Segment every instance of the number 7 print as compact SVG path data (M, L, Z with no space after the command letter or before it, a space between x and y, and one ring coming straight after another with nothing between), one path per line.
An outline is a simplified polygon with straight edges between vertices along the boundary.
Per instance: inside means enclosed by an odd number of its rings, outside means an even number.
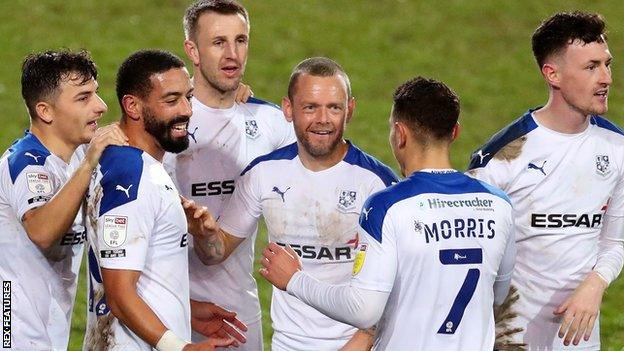
M472 297L476 289L480 276L480 270L477 268L470 268L458 293L454 301L448 314L437 332L439 334L454 334L462 319L466 308ZM448 249L439 251L439 260L444 265L457 265L478 264L482 263L482 248L472 248L470 249Z

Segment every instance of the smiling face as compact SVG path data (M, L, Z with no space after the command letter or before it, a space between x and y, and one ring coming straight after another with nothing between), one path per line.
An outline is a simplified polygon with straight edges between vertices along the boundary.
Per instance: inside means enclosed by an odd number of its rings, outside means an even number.
M97 128L97 122L107 110L107 106L97 94L98 83L92 78L84 82L83 77L75 73L69 73L66 77L62 77L61 81L54 96L49 103L51 122L56 134L70 144L74 145L78 145L90 142Z
M292 100L284 97L283 104L284 114L288 120L293 122L295 132L300 146L307 155L315 159L331 159L342 156L342 151L339 146L344 143L343 136L346 124L351 118L355 104L354 99L349 97L345 80L339 75L324 77L312 76L308 74L301 74L298 78Z
M242 15L238 14L225 15L212 12L206 12L199 17L194 41L187 41L192 47L189 55L195 66L196 75L201 75L201 80L206 84L221 93L235 91L238 87L245 70L249 37L249 24Z
M175 68L162 73L153 74L150 78L152 89L142 104L142 112L145 130L152 135L164 151L178 153L186 149L189 143L187 132L188 123L192 112L190 99L192 98L193 88L186 68Z
M584 115L605 114L608 108L608 92L612 82L610 65L612 57L606 43L591 42L587 44L577 40L566 47L564 52L554 58L558 69L558 79L554 89L558 89L563 99L571 109L575 110Z

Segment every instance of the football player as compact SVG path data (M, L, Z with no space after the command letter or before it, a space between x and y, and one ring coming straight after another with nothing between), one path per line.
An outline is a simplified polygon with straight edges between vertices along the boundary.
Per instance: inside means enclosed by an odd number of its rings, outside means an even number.
M243 242L255 232L259 216L264 216L270 240L278 245L290 245L298 252L306 269L315 277L326 282L337 283L348 281L359 238L357 224L363 202L369 195L398 180L390 169L343 138L343 132L354 111L355 105L347 75L337 63L327 58L316 57L304 60L296 66L291 76L287 96L282 101L282 108L287 119L293 123L297 142L255 159L241 174L229 204L222 213L219 225L211 234L195 241L198 257L206 264L222 262ZM278 289L273 289L271 312L274 330L271 350L338 350L347 344L369 343L370 337L364 332L357 332L356 328L334 320Z
M601 116L607 112L608 95L612 81L611 72L612 56L608 48L604 20L597 14L574 12L556 14L542 22L532 37L533 52L541 73L548 87L548 100L544 106L531 109L492 138L474 153L469 168L471 174L504 190L512 200L516 215L518 258L511 284L518 288L519 298L514 309L519 316L509 325L524 331L515 336L514 342L528 344L529 350L558 350L579 349L568 345L582 345L583 350L600 350L599 310L604 292L621 270L624 259L624 152L624 138L622 130Z
M246 103L237 103L235 99L245 70L249 40L249 17L246 9L235 1L223 0L201 0L191 5L184 16L185 50L194 67L194 82L193 113L189 123L189 148L178 154L168 154L165 158L165 165L176 183L181 194L201 206L207 206L211 213L218 217L234 190L236 181L242 170L255 158L292 143L295 139L292 125L285 120L281 111L277 106L257 98L249 98ZM262 350L263 344L261 314L256 283L252 275L256 230L249 239L244 241L228 260L214 266L205 266L192 249L194 240L189 239L189 262L191 299L201 301L211 301L236 312L238 317L248 326L247 341L240 349L253 351ZM193 332L193 341L203 340L206 336Z
M67 350L72 310L76 292L76 285L86 237L81 207L92 173L106 145L125 145L126 138L116 124L98 130L98 121L107 110L107 106L98 95L97 68L87 52L48 51L30 55L24 61L22 68L22 93L30 118L30 129L5 152L0 161L0 225L3 229L0 239L0 279L11 298L11 323L9 327L10 339L4 341L4 346L21 350ZM79 147L88 143L88 147Z
M374 350L492 350L495 338L493 305L501 305L507 293L515 256L512 210L508 197L498 189L453 170L450 161L450 145L458 135L459 99L447 86L434 80L417 77L396 88L390 120L390 145L406 179L372 195L365 202L359 220L362 243L356 256L351 283L339 285L317 279L304 263L301 268L292 247L285 249L272 243L263 252L261 274L290 298L297 298L333 318L364 329L378 324Z

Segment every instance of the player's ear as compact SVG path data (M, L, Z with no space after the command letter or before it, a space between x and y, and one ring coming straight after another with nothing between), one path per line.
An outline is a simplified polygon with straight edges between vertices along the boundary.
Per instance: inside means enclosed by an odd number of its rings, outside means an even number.
M453 128L452 130L451 141L455 141L459 136L461 131L461 126L458 121Z
M195 66L199 66L200 60L198 49L196 43L188 39L184 41L184 50L189 59L192 61Z
M393 124L393 128L395 128L394 134L395 136L395 145L398 149L402 149L405 148L409 134L410 133L408 128L404 123L397 121L396 120Z
M558 87L559 87L560 82L559 77L559 68L557 64L549 62L546 62L542 67L541 72L544 78L545 79L549 86Z
M122 102L121 102L123 110L126 116L127 116L134 121L138 121L141 117L142 108L141 107L141 100L137 97L133 95L127 94L122 97Z
M42 101L39 101L35 106L35 112L37 116L36 117L41 120L45 123L48 124L52 123L54 119L53 106L46 102Z
M293 121L292 114L292 105L290 99L287 97L283 97L282 100L282 110L286 119L289 123Z
M355 97L350 97L347 104L347 111L346 122L349 123L352 118L354 114L354 111L356 106L356 102Z

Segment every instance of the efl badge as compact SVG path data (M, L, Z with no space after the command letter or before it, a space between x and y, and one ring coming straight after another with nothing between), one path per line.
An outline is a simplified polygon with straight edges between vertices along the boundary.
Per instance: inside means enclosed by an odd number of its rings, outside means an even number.
M355 204L356 198L357 193L355 191L343 190L342 190L339 197L338 206L340 210L345 211L351 210L355 208Z
M115 248L123 245L126 240L127 232L128 218L124 216L104 216L103 240L106 245L110 247Z
M366 252L367 246L366 244L361 244L361 245L355 256L353 268L352 273L353 276L357 275L361 270L363 266L365 259Z
M596 155L595 159L596 161L596 171L599 175L604 176L605 176L611 172L609 160L609 156L607 155Z
M28 188L30 192L39 195L48 195L52 193L52 184L50 179L47 174L39 173L26 173Z
M256 139L259 135L259 129L256 121L254 120L249 120L245 121L245 132L247 137L251 139Z

